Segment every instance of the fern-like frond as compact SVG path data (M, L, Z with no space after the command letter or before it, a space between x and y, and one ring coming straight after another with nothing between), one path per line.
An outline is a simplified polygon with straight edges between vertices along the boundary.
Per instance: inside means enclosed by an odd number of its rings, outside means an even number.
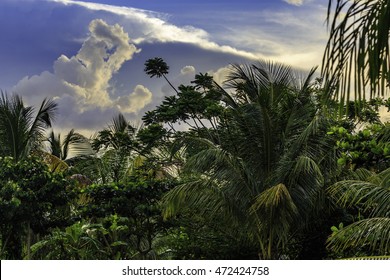
M376 251L380 254L387 255L390 253L390 218L379 217L375 218L365 219L354 223L340 230L329 237L327 247L337 252L341 252L350 249L355 249L363 247L367 247L371 251Z
M344 207L359 206L366 210L370 210L372 216L390 216L390 188L385 188L379 185L364 181L346 180L347 181L342 181L335 184L328 189L328 192L340 206Z

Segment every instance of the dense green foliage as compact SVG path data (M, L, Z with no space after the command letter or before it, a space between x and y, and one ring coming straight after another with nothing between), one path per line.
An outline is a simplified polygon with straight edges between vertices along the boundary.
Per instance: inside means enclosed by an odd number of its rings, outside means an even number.
M378 117L379 106L387 105L382 101L372 102L362 111L339 118L337 102L322 104L323 91L316 80L312 80L314 69L305 77L282 64L261 61L251 65L233 65L223 88L206 74L198 74L190 86L180 85L174 95L166 97L157 108L145 114L143 126L135 127L120 113L90 140L71 130L62 141L60 135L48 134L47 145L39 143L45 139L32 138L35 144L16 160L8 150L3 150L0 179L1 235L1 257L15 259L238 259L317 259L388 254L387 235L388 204L389 126L381 123ZM351 240L359 241L358 247Z
M338 163L343 166L347 166L353 170L360 168L370 169L378 172L390 167L390 128L389 123L385 124L372 124L358 131L350 131L342 126L338 127L332 127L328 133L335 136L337 140L336 145L339 152L341 152Z
M29 247L24 247L31 245L31 239L36 235L44 235L49 233L51 229L58 228L62 228L69 224L71 218L70 213L70 203L74 195L69 181L65 180L61 174L51 173L48 169L47 165L35 158L29 158L15 162L13 158L9 157L1 157L0 162L0 229L2 245L1 252L1 256L6 258L17 259L24 257L29 257Z
M163 77L172 89L172 95L166 96L156 108L145 113L140 126L132 125L121 112L89 140L72 129L64 138L49 130L56 112L57 103L45 99L37 110L24 104L21 96L2 93L0 99L0 258L11 259L326 259L390 256L390 160L390 126L380 120L379 109L390 108L390 99L377 98L348 100L352 89L349 78L354 74L357 97L362 97L366 85L374 94L385 92L389 78L388 59L389 1L330 1L336 2L330 37L325 53L323 69L324 79L314 79L315 67L304 75L283 64L264 61L241 65L233 63L224 84L218 85L208 73L197 73L190 85L180 85L176 88L168 79L169 66L162 58L156 57L146 61L144 71L151 77ZM330 16L334 5L329 5Z

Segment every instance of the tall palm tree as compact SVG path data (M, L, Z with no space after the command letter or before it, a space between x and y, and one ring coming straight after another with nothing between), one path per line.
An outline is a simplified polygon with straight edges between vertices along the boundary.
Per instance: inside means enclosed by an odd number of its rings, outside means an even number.
M178 94L178 93L177 89L173 86L169 80L167 79L166 74L168 74L169 67L163 59L158 57L156 57L152 59L148 59L145 63L145 68L144 70L151 78L156 76L156 77L160 78L162 76L176 93Z
M390 49L389 45L390 39L390 0L329 0L327 21L330 27L330 36L324 54L322 72L325 79L331 88L337 87L336 96L343 102L350 100L350 93L355 93L355 99L363 100L368 87L370 97L384 95L388 90L390 82ZM332 2L336 2L335 6Z
M200 151L186 163L184 176L188 176L181 185L169 192L164 200L166 206L164 213L167 217L176 213L187 206L212 219L223 220L230 228L245 232L258 244L260 258L271 259L280 257L282 250L291 238L304 227L311 216L320 209L325 178L320 166L330 167L331 145L323 135L326 124L325 119L317 111L312 98L310 81L315 69L311 71L305 80L300 81L289 66L261 61L252 65L234 65L226 84L236 91L232 94L222 92L226 110L219 123L220 143L215 143L208 139L199 140L209 147Z
M329 193L333 198L337 204L343 207L357 207L366 218L357 221L339 230L329 238L328 247L337 252L343 252L352 249L359 249L368 250L373 253L370 255L387 255L390 259L390 168L376 174L365 169L358 169L353 175L354 178L338 182L329 188Z
M198 89L203 89L203 91L207 91L207 90L212 88L214 84L214 81L212 75L211 77L208 73L202 74L204 73L200 73L195 75L195 79L190 83L195 84L195 89L200 90Z
M53 101L49 99L44 99L36 112L34 107L30 106L25 106L21 97L15 94L10 97L2 91L0 98L0 152L2 156L12 156L16 162L26 157L32 152L41 148L45 139L45 130L51 127L54 116L58 105Z

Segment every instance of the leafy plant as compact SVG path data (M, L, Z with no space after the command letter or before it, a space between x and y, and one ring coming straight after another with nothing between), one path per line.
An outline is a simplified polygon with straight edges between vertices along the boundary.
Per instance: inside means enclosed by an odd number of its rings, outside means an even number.
M390 219L389 215L390 211L389 205L390 197L390 169L387 169L377 174L365 169L358 169L353 174L354 178L349 180L344 180L336 183L328 189L330 195L339 206L347 208L355 207L367 217L359 217L359 219L351 224L333 231L333 233L329 238L328 243L328 247L332 250L338 253L354 249L359 251L361 255L371 256L380 255L390 255L390 246L389 242L390 238Z
M390 26L388 19L390 15L390 8L389 1L385 0L329 0L328 13L327 19L330 30L330 34L323 58L323 66L322 70L325 80L329 84L330 88L336 87L336 96L340 98L342 105L344 105L345 101L349 101L351 93L355 95L354 100L365 100L368 92L371 98L383 95L388 91L390 80L390 71L388 63L390 54L389 42Z
M30 258L30 248L32 240L36 234L46 234L51 228L60 227L64 227L69 224L71 218L69 202L75 197L71 187L61 174L49 172L47 165L36 158L27 158L16 162L10 157L0 158L0 231L2 242L1 255L5 255L6 258L15 259Z

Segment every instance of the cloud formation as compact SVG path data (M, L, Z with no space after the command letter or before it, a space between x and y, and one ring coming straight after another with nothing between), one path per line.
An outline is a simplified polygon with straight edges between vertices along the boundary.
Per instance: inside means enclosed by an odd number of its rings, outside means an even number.
M15 87L14 91L19 93L32 100L54 95L59 104L65 96L72 97L79 113L98 107L102 109L109 108L115 108L127 113L135 113L151 102L152 94L148 89L141 85L137 85L132 93L126 96L112 97L110 93L110 82L114 74L121 68L124 63L132 58L134 54L139 51L134 45L129 43L130 39L119 24L109 25L104 21L100 19L95 19L89 25L89 35L85 40L77 54L71 57L62 54L53 64L54 74L46 71L38 75L23 78Z
M299 6L303 5L304 1L305 0L282 0L285 2L292 5Z
M211 73L221 85L229 68L224 65L233 62L243 63L260 58L266 58L308 68L320 62L324 33L317 28L324 25L320 13L326 14L318 0L285 0L290 4L308 3L298 9L279 0L280 8L275 9L271 8L260 9L249 7L237 13L237 9L227 9L217 13L205 10L203 14L189 8L185 13L197 15L193 18L187 18L182 9L179 14L174 9L172 15L127 7L113 6L115 1L104 4L72 0L46 0L47 8L45 15L49 15L42 21L47 28L44 36L37 36L39 42L47 42L47 37L58 38L64 34L69 36L55 46L51 42L52 54L44 66L18 76L16 80L26 75L13 90L23 96L28 103L38 104L45 97L54 95L60 106L63 123L69 128L80 126L82 120L84 127L92 129L94 124L100 122L100 127L118 111L129 114L131 119L137 119L147 110L152 110L164 97L175 93L163 79L149 79L142 70L144 60L154 56L163 57L170 66L169 78L175 87L181 84L189 84L197 71ZM94 20L89 24L89 35L85 38L84 28L94 18L101 18L105 20ZM70 13L75 17L70 26L64 18L68 18ZM46 50L45 44L39 44L35 49ZM141 54L135 55L138 51L134 44L144 49ZM64 42L71 42L68 48L64 48ZM261 5L267 6L268 1L260 1ZM131 63L125 63L134 57ZM53 62L53 70L49 69ZM171 16L174 23L169 21Z
M91 106L105 107L112 106L115 102L110 98L108 90L110 80L112 79L113 74L119 70L125 61L129 60L137 50L135 46L129 43L129 37L118 24L110 26L102 20L97 19L92 21L89 26L90 35L83 44L77 55L69 58L62 54L54 64L54 73L71 91L81 108L87 108Z
M184 66L180 71L181 74L184 75L195 75L195 72L196 70L194 66Z
M323 53L323 49L326 44L328 34L324 25L326 11L326 7L313 1L302 1L304 5L298 9L291 7L271 11L267 10L250 13L245 16L249 23L243 27L241 26L230 28L228 32L219 34L220 38L229 44L235 46L239 45L244 49L260 51L263 59L271 60L280 62L304 69L309 69L314 66L320 64Z
M89 27L89 34L76 55L69 57L61 54L53 64L53 72L45 71L40 74L29 77L23 77L12 90L25 98L28 104L38 105L46 96L52 97L59 104L59 114L57 124L61 129L82 128L91 130L99 127L119 111L123 113L136 114L152 101L152 92L143 85L136 85L132 92L120 92L112 85L113 77L121 68L125 62L131 59L139 50L131 43L127 33L117 24L111 26L99 18L90 22Z
M137 44L145 43L152 43L156 42L167 43L173 42L180 43L186 43L193 44L203 49L241 56L250 59L257 59L258 56L250 52L242 50L226 45L221 45L213 41L209 33L202 29L191 26L177 26L168 22L166 14L128 7L122 7L98 3L69 0L50 0L50 1L64 4L65 5L77 5L95 11L104 11L130 19L132 24L132 29L138 34L133 38L133 42Z
M150 103L151 103L152 99L152 94L149 89L148 89L142 85L137 85L132 93L128 96L122 96L115 100L115 103L119 110L124 113L134 113L138 112L141 108L143 108Z
M126 30L131 30L134 44L177 43L191 44L199 48L217 53L222 53L249 60L256 60L266 58L309 69L314 65L318 65L321 61L323 46L326 42L326 30L323 25L326 13L326 6L318 0L282 0L288 4L294 6L302 6L301 10L290 7L281 9L247 10L238 17L236 11L223 12L223 17L217 13L211 21L219 21L219 25L211 34L203 29L186 25L181 26L173 24L168 21L169 15L162 13L128 7L123 7L105 4L72 0L50 0L68 6L79 6L95 12L107 12L120 17Z

